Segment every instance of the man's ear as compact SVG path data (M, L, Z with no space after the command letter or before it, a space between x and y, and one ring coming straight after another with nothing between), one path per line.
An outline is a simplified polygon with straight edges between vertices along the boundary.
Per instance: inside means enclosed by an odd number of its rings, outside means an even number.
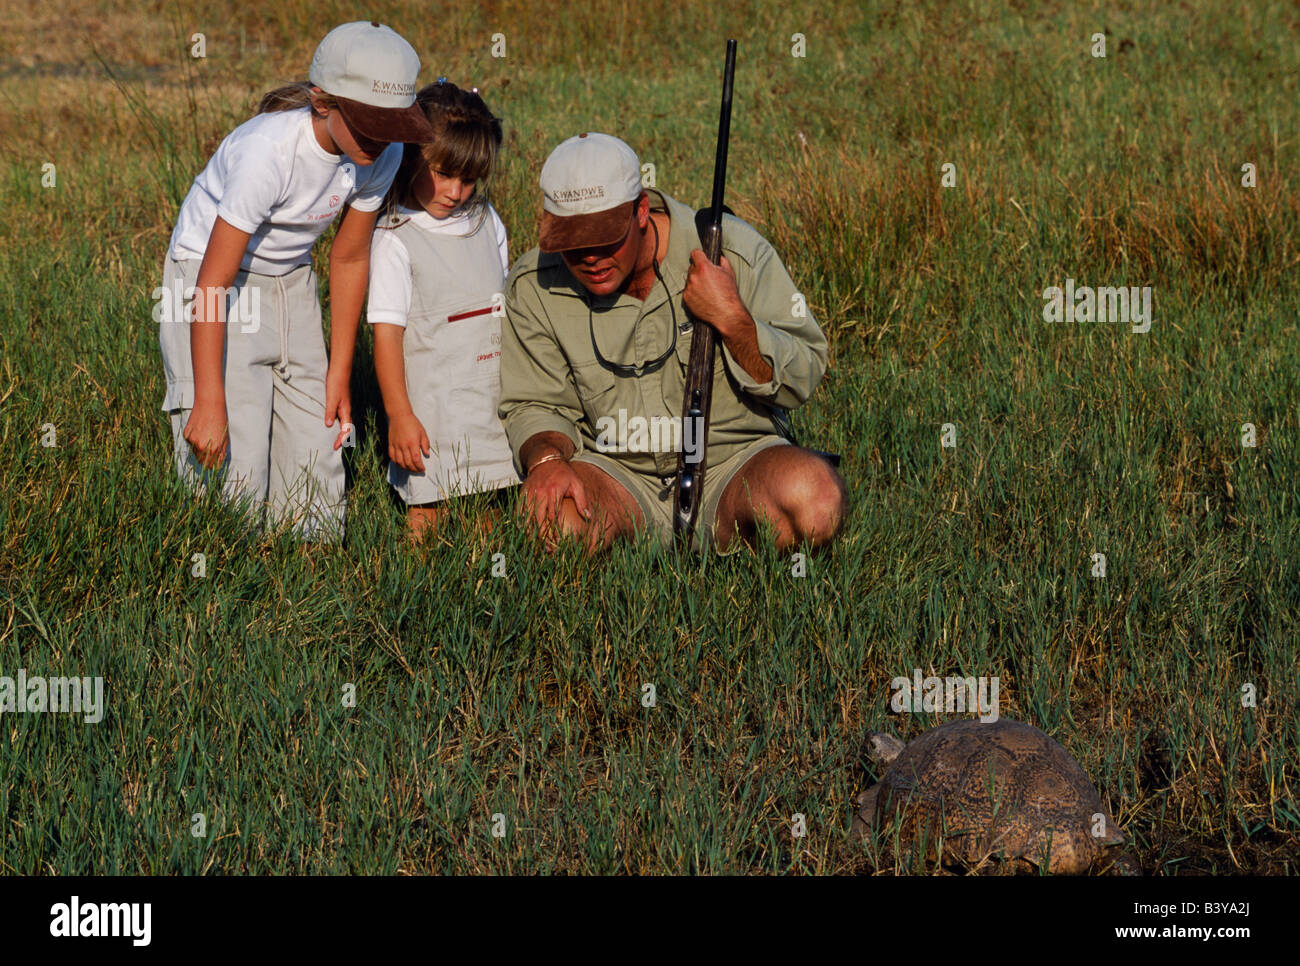
M649 202L648 193L643 189L637 199L635 208L638 225L643 230L647 227L649 216Z

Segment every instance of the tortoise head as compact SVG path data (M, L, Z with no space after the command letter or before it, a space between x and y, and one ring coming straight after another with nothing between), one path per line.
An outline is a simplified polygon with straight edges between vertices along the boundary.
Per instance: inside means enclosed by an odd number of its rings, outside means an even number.
M1126 840L1124 836L1112 819L1107 818L1104 834L1096 837L1096 844L1102 849L1109 847L1119 846L1124 844Z
M886 767L894 762L904 749L905 745L902 741L895 737L886 733L873 731L868 733L862 749L862 756L867 759L879 765Z

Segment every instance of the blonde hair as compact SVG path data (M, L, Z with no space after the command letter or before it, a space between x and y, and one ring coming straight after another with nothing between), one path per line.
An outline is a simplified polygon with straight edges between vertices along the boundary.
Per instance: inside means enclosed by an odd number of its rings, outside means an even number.
M256 112L258 114L286 111L312 105L314 96L316 103L328 109L337 108L337 100L331 95L317 89L309 82L303 81L280 87L267 92L261 99Z

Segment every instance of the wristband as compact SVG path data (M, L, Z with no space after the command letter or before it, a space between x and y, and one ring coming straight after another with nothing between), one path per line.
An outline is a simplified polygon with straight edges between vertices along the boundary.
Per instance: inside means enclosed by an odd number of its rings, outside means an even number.
M565 458L561 455L557 453L552 453L546 455L532 464L528 469L528 475L531 475L534 470L543 463L553 460L564 460Z

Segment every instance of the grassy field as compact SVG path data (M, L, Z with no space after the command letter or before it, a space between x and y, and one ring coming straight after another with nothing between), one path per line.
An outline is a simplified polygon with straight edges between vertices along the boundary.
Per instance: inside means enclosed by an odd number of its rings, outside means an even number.
M220 4L0 3L0 626L0 674L103 675L108 711L94 727L66 715L0 714L0 873L860 872L906 865L869 856L849 838L852 796L873 779L858 752L871 727L911 737L952 715L891 713L889 681L912 673L998 676L1002 714L1046 729L1082 762L1149 874L1295 873L1300 834L1298 751L1300 290L1300 14L1293 3L862 3L665 4L659 12L605 0L556 12L519 1L431 8L414 2L249 4L246 24ZM537 170L554 143L585 128L617 133L654 165L659 187L693 205L707 202L723 38L740 39L729 201L775 243L832 342L829 375L795 424L807 441L841 452L853 508L840 541L799 576L771 547L721 560L626 546L592 563L571 547L548 557L509 521L480 537L469 505L441 540L410 550L386 484L369 334L363 333L353 384L362 442L352 453L348 542L325 550L244 532L222 506L189 500L169 472L162 371L150 300L180 200L212 149L270 87L304 76L315 44L336 23L364 17L385 20L414 42L432 78L477 85L508 125L504 167L492 193L519 255L536 241ZM1042 290L1070 279L1092 286L1152 286L1155 324L1144 335L1121 323L1045 323ZM193 32L205 32L206 58L190 57ZM1105 59L1090 55L1095 32L1107 35Z

